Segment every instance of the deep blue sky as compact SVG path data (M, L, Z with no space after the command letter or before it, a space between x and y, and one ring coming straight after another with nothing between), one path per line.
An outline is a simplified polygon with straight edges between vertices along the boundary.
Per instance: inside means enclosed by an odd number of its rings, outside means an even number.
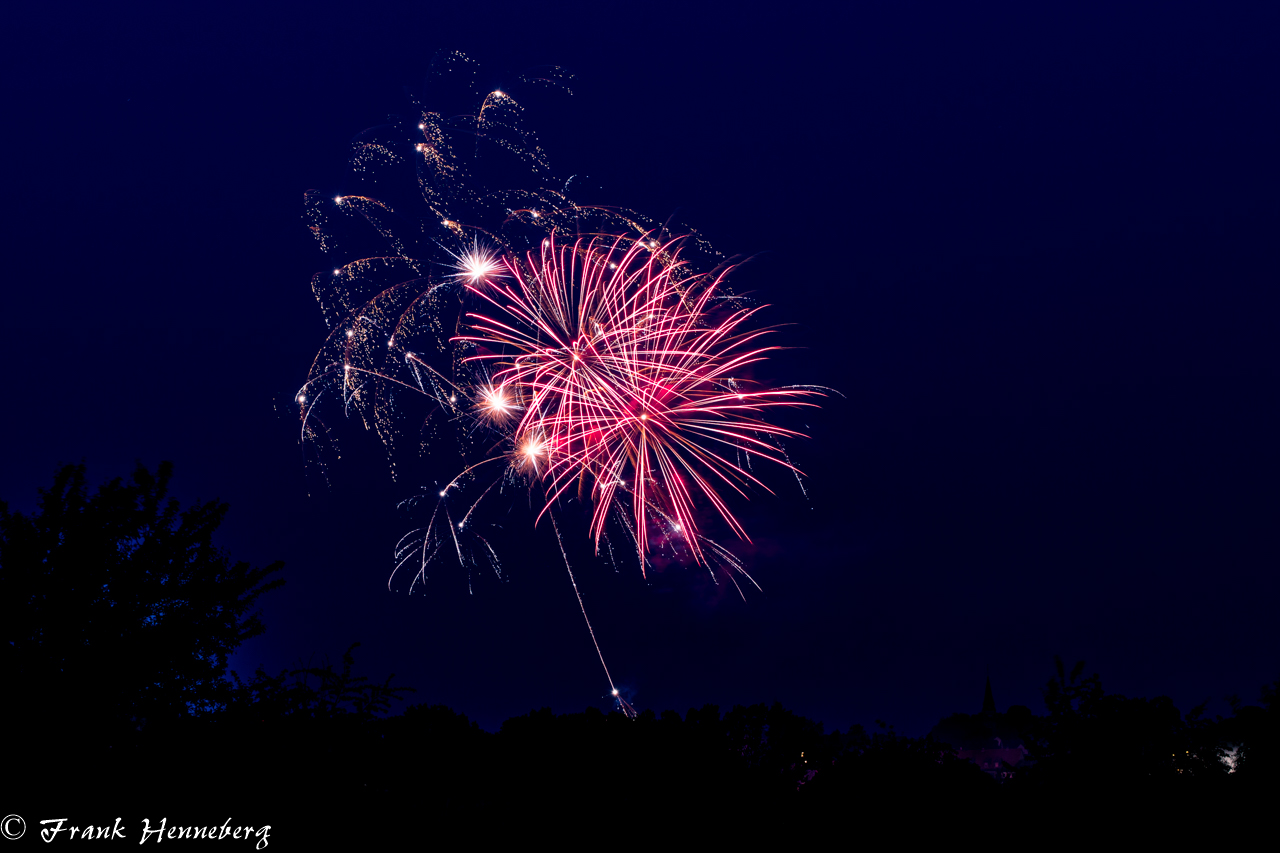
M217 4L202 11L162 4L80 5L11 13L0 81L6 99L3 312L8 353L0 497L27 509L60 462L87 460L94 481L173 459L178 496L230 502L221 544L237 559L286 561L287 587L263 601L269 631L235 658L240 670L340 652L357 639L360 671L416 687L415 701L446 703L489 726L543 704L565 712L604 702L605 684L546 529L504 560L512 580L467 591L457 573L438 571L422 596L386 591L393 542L410 523L394 507L416 484L391 482L373 439L352 421L331 492L305 471L290 400L325 332L308 280L325 262L301 222L303 190L344 191L348 140L409 105L436 50L462 50L499 86L528 66L555 63L575 72L574 96L529 109L557 174L587 174L613 203L696 225L723 251L757 256L736 278L787 323L779 375L843 391L808 422L814 439L792 448L812 491L759 497L742 509L757 546L745 554L764 590L744 603L688 574L665 573L651 584L583 562L578 575L615 679L653 709L777 700L834 728L881 717L917 734L950 711L977 711L988 667L999 703L1036 708L1054 656L1088 660L1111 691L1171 695L1181 708L1255 690L1280 675L1279 564L1280 313L1277 14L1274 4L985 4L981 6L862 2L838 13L788 2L762 13L558 4Z

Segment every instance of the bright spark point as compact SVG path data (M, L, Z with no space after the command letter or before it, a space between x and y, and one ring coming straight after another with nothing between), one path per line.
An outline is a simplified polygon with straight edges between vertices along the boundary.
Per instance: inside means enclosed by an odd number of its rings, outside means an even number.
M493 276L500 276L502 267L498 260L496 253L488 247L481 246L477 239L471 248L453 256L457 262L456 267L459 271L454 277L467 280L468 283L473 285L483 279Z
M425 129L425 125L421 123L418 125L418 129L422 130Z
M354 333L353 330L348 329L346 332L346 337L350 338L351 337L352 337Z
M479 392L479 406L483 415L494 421L505 420L513 408L503 387L486 387Z
M305 403L306 399L305 395L299 395L297 399L297 402L301 403Z
M619 695L619 692L616 688L611 691L612 695L616 697L617 696Z
M335 276L340 274L340 269L336 268L332 271Z
M456 403L457 399L456 395L451 395L449 399L451 404L452 403Z
M438 493L440 497L444 497L446 494L446 490L442 490Z
M343 197L341 196L335 196L334 200L336 204L341 204L343 201Z

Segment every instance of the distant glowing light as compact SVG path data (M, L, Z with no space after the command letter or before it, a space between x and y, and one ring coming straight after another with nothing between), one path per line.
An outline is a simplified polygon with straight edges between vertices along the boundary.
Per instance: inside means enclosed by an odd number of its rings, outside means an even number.
M334 201L337 204L342 204L344 196L335 196Z

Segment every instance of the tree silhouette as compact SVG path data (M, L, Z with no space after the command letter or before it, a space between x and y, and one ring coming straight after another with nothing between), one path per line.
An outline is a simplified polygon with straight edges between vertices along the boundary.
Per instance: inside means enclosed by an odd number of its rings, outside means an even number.
M21 703L13 695L6 713L26 729L58 730L61 743L76 735L81 742L108 747L145 728L155 728L215 710L226 701L230 688L224 678L229 652L265 629L253 605L261 594L284 584L281 578L270 579L283 563L253 569L245 562L234 563L210 541L229 508L220 502L196 503L183 511L176 499L166 498L173 465L165 462L154 475L139 464L128 484L116 478L89 495L83 463L59 469L51 489L42 490L37 512L28 518L0 501L0 607L5 673L25 688Z
M1237 696L1227 697L1233 708L1233 717L1223 723L1221 737L1224 755L1230 753L1233 773L1251 790L1274 789L1280 768L1280 680L1261 688L1261 706L1243 704Z
M1081 660L1068 675L1061 659L1055 658L1057 676L1046 684L1044 695L1048 715L1040 723L1038 740L1031 752L1035 763L1029 774L1032 781L1070 788L1124 787L1131 791L1138 785L1158 790L1179 781L1185 788L1192 779L1212 783L1227 775L1214 728L1203 717L1204 706L1194 708L1184 717L1168 697L1132 698L1104 692L1099 675L1082 676L1086 664Z
M403 694L415 691L410 687L391 687L393 673L380 684L362 676L353 676L354 657L352 653L361 644L353 643L342 656L343 668L338 672L327 658L323 666L301 666L272 676L260 667L249 681L245 683L234 671L231 676L236 685L232 697L235 713L248 718L297 721L304 719L322 721L339 719L356 723L368 722L388 713L392 703L403 698Z

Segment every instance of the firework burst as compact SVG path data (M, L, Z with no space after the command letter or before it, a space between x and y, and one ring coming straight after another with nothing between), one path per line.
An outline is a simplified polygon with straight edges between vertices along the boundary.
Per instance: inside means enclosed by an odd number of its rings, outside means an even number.
M763 419L773 408L804 405L811 389L759 389L741 376L773 348L760 345L764 331L747 328L758 308L738 307L720 297L723 277L691 274L679 260L678 246L620 237L579 239L562 246L552 234L536 252L503 260L504 281L495 274L470 277L467 289L482 305L464 316L468 333L453 340L481 349L463 362L482 365L498 384L500 398L519 400L520 418L511 418L507 440L521 451L545 495L544 516L570 491L593 505L591 532L598 550L612 511L627 506L642 571L653 522L666 526L665 534L684 541L696 561L708 563L695 504L704 500L739 537L747 536L720 491L742 494L752 485L767 489L742 459L749 456L793 468L773 441L798 435Z
M780 408L812 405L821 388L763 386L752 380L753 368L775 349L754 322L760 309L729 293L722 262L701 273L688 256L715 254L692 230L678 237L626 210L578 205L566 190L492 190L474 176L485 172L484 151L522 169L525 181L535 185L547 172L543 151L519 124L520 108L509 90L484 93L476 114L448 120L423 108L416 118L364 132L352 146L356 176L416 164L419 214L406 219L385 202L359 193L307 193L307 222L327 253L347 242L374 244L313 277L313 286L331 330L296 398L305 445L333 444L323 413L338 410L375 430L389 448L407 433L411 398L427 399L444 418L420 417L413 428L428 446L441 443L441 428L455 431L463 459L453 479L404 503L431 505L428 522L399 541L389 586L404 569L412 572L411 591L435 560L452 558L471 572L483 564L502 576L502 565L483 524L483 507L516 486L538 503L537 521L550 520L582 611L587 615L564 546L559 509L573 499L590 507L588 531L597 555L614 556L612 537L623 537L644 574L650 556L660 551L726 575L747 577L739 560L705 530L711 523L748 538L730 505L754 489L768 489L751 467L763 460L794 472L782 444L799 433L769 421ZM453 54L440 65L447 74L470 70L466 59ZM543 71L533 79L543 84L556 76ZM611 694L626 706L609 676Z

